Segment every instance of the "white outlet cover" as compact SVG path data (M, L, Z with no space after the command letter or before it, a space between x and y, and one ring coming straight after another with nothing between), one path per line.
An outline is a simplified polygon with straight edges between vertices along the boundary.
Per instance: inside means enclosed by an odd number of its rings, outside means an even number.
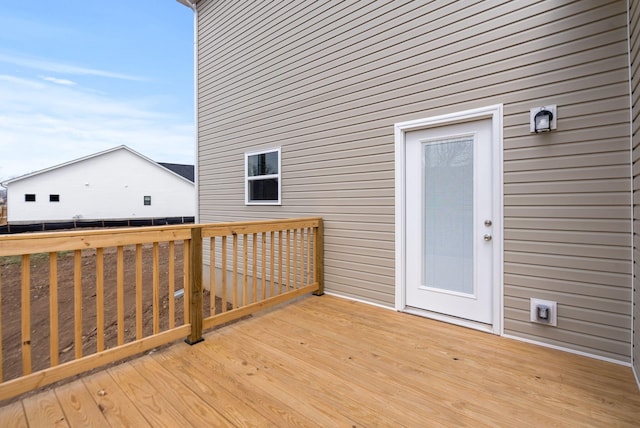
M540 324L552 326L557 326L557 302L539 299L531 298L530 301L530 321ZM549 307L549 315L548 320L539 320L537 317L537 309L536 309L538 305L543 305Z

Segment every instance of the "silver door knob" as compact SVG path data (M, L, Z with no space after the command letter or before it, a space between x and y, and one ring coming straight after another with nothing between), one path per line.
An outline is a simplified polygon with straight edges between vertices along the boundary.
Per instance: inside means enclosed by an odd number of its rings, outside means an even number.
M492 221L487 219L487 220L484 221L484 225L488 227L490 227L492 225Z
M483 237L484 240L487 241L491 241L492 239L492 235L488 234L485 234Z

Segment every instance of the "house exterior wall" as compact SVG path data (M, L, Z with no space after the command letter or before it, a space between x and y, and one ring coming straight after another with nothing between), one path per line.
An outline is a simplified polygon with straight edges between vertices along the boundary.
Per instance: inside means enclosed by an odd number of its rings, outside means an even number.
M125 149L119 149L44 172L8 184L8 223L28 223L32 222L103 219L123 219L161 217L193 216L195 212L195 189L193 184L161 167ZM36 194L36 202L25 202L25 194ZM59 202L50 202L50 194L59 195ZM151 205L144 206L144 196L151 196Z
M633 296L633 364L638 382L640 382L640 292L638 283L640 276L640 237L639 233L640 229L640 90L638 86L640 82L640 0L630 0L629 5L629 17L631 81L632 97L631 96L632 110L633 184L633 257L634 261L633 266L634 279Z
M631 360L631 258L629 108L626 2L572 1L537 2L519 1L466 2L370 1L267 3L204 0L198 1L198 94L200 221L204 222L319 215L325 219L325 290L389 307L394 306L394 123L498 104L504 104L504 333L627 362ZM282 147L282 206L246 206L244 202L244 152ZM542 136L529 134L529 109L548 104L558 104L558 130ZM529 298L558 301L558 328L529 323Z

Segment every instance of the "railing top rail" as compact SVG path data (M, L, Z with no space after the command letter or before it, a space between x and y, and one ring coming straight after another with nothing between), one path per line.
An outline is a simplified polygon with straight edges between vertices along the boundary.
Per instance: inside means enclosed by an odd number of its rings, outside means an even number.
M160 226L108 229L34 233L0 236L0 256L11 256L21 254L33 254L47 252L55 252L150 243L155 242L190 239L190 230L195 227L202 228L202 237L220 236L225 235L276 231L296 228L317 227L322 220L318 218L310 218L248 221L187 225Z
M312 217L310 218L284 219L278 220L266 220L242 222L232 222L220 223L202 224L202 237L223 236L237 234L246 234L284 230L291 229L313 227L318 227L322 220L320 217Z

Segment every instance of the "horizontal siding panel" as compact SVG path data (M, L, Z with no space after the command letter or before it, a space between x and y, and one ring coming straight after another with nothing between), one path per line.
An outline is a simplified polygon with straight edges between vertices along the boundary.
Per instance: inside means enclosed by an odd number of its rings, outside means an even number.
M504 161L514 161L523 159L544 158L559 156L570 156L597 153L606 153L612 151L628 151L629 145L628 137L626 138L617 138L607 140L605 144L601 140L589 141L585 141L560 144L546 144L542 145L538 144L529 147L508 149L504 151Z
M504 185L504 189L505 195L551 194L560 193L571 193L576 194L580 193L603 192L622 192L620 191L630 192L631 188L631 184L627 178L601 180L559 181L548 182L508 183Z
M617 205L622 205L627 206L630 210L631 196L629 192L619 192L597 193L593 192L591 193L581 193L573 194L569 193L553 194L549 194L505 195L504 199L505 205L514 206L585 206L604 205L608 206Z
M372 246L367 247L348 245L338 242L334 239L331 240L325 243L325 252L334 252L337 254L342 254L346 257L352 255L356 257L363 256L373 257L381 261L379 263L389 263L390 260L394 260L394 254L395 256L394 248L387 248L384 246L370 247Z
M545 242L504 240L504 252L523 252L553 255L564 255L578 257L588 257L606 259L621 260L628 264L631 260L631 253L628 247L620 247L600 245L585 245Z
M551 329L528 322L506 318L505 321L505 328L510 334L536 341L545 343L562 348L566 348L611 359L628 363L630 361L629 354L629 344L604 338L599 338L589 334L584 334L557 329Z
M331 257L325 257L325 265L335 269L342 269L351 272L351 274L364 279L371 278L375 278L376 281L380 281L383 277L390 278L394 278L395 270L392 268L369 263L363 263L361 258L358 260L351 260L335 258L339 253Z
M505 235L508 238L511 229L534 229L560 231L577 231L598 232L631 233L631 222L627 219L610 220L608 219L577 219L537 218L531 217L513 218L504 219Z
M496 95L510 93L515 79L508 76L492 75L485 78L477 77L471 81L460 82L459 92L452 93L451 88L447 86L440 89L427 88L423 85L411 92L411 88L405 88L402 93L392 94L385 94L386 100L376 99L377 103L360 106L344 104L339 108L321 113L315 112L306 115L297 115L290 119L278 119L276 123L272 118L262 126L254 125L251 129L233 128L222 128L218 117L211 111L212 120L210 124L200 122L200 131L204 136L222 138L234 143L250 138L257 133L263 133L266 137L283 132L287 138L286 128L300 136L300 121L305 123L305 131L309 133L323 132L329 125L333 128L346 128L352 132L356 130L348 127L355 122L364 123L386 118L391 123L394 117L404 115L416 110L415 105L435 100L451 105L471 100L484 98L486 94L484 88L491 86L495 89ZM599 126L613 122L622 123L628 116L627 111L612 112L602 112L589 118L591 126ZM578 75L594 73L598 67L597 62L574 68L571 72ZM584 127L584 120L564 118L563 125L570 129ZM607 68L614 64L619 64L623 58L613 58L601 67ZM397 108L397 101L400 96L406 104ZM208 113L201 105L200 113L204 118ZM537 93L537 87L528 88L532 95ZM506 139L511 135L507 128L504 133ZM554 84L553 76L545 76L550 78L549 84ZM530 78L532 83L537 80L537 76ZM357 113L350 111L349 107L357 109ZM559 74L555 79L561 79ZM561 83L566 86L566 82Z
M504 173L504 180L505 184L510 183L536 182L559 181L591 179L622 178L629 179L629 165L610 165L608 166L601 166L585 167L562 169L552 169L532 171L508 172Z
M587 311L583 309L562 305L558 307L558 328L584 334L590 334L622 342L627 341L631 333L627 322L625 326L619 326L615 324L622 321L613 314L608 314L597 311ZM529 301L522 299L509 299L507 306L510 308L510 318L526 322L529 318ZM623 322L629 320L626 317Z
M504 210L505 217L538 217L555 218L612 219L628 219L629 215L629 207L619 206L608 207L592 206L587 207L563 206L556 206L540 207L534 206L524 207L518 206L514 207L510 206L506 206Z
M510 134L515 134L504 141L505 149L506 154L509 150L523 148L546 146L550 147L555 145L587 142L592 141L596 141L605 146L608 141L623 138L628 140L629 128L628 123L607 123L606 125L595 127L590 126L583 118L582 126L568 130L565 125L564 120L561 121L563 126L562 132L555 133L553 132L543 136L529 134L528 127L523 126L519 127L520 133L516 134L517 130L514 128ZM517 110L521 115L529 111ZM533 101L528 105L535 105Z
M381 292L370 288L366 282L360 282L356 280L337 278L324 278L327 280L332 280L329 287L325 287L325 291L347 297L357 299L392 308L394 307L393 297L387 292ZM339 281L343 279L343 283Z
M418 44L419 48L418 52L423 53L428 52L428 58L429 64L434 64L432 68L416 70L416 73L428 71L431 75L438 66L442 67L453 61L456 64L470 58L482 58L489 57L488 64L493 64L497 61L487 53L493 51L500 55L496 58L507 56L511 53L505 51L505 44L510 44L513 50L520 52L534 52L541 46L550 46L553 50L555 43L552 41L546 40L536 44L537 49L528 49L522 43L535 43L522 27L522 21L517 23L521 26L518 30L509 32L509 29L497 28L492 28L493 31L486 31L486 34L493 36L492 40L486 40L482 43L478 43L478 36L468 40L459 39L459 34L455 34L454 37L459 40L463 40L457 52L462 56L459 59L455 58L456 52L456 46L448 43L446 39L438 38L436 34L440 29L431 29L427 36L427 40L433 39L437 46L432 46L420 37L417 33L415 38L411 38L402 27L395 27L394 29L404 41L404 45L410 44L405 41L411 41L414 45ZM314 78L323 70L316 67L310 67L307 73L303 72L304 67L300 64L296 64L295 68L296 72L297 81L304 82L305 85L310 85L315 82L310 82L303 80L307 77ZM546 24L549 25L542 16L536 16L532 20L525 9L520 11L521 18L541 22L532 23L533 27L537 33L534 40L540 39L540 34L545 34L541 28ZM368 68L366 69L377 71L386 64L395 64L395 61L381 55L380 61L384 60L384 64L371 64L371 55L366 56ZM574 46L570 46L566 51L557 53L557 57L561 58L565 56L569 53L577 52L584 50ZM333 52L339 52L339 45L334 34L331 40L331 47ZM338 63L333 67L325 71L340 72L345 67L345 63ZM407 68L406 64L400 64L399 66L403 72L402 76L412 75L411 70ZM405 60L409 58L416 62L420 60L408 52L398 60ZM348 63L349 67L361 66L365 65L357 62L351 57ZM420 17L415 17L409 22L414 26L419 24ZM574 37L580 40L581 36L589 33L590 29L585 29L583 33L576 34ZM468 51L471 49L470 42L473 42L478 51L476 54ZM368 44L372 44L376 39L370 37L362 40ZM373 54L386 52L379 48L371 50ZM386 76L386 81L393 81L398 79L394 76ZM473 7L466 8L465 12L471 17ZM359 48L357 51L360 55L365 55L367 51ZM446 59L444 64L438 64L439 56ZM568 32L563 34L562 42L565 42L568 37ZM388 39L384 39L379 42L384 43L383 47L388 44ZM401 47L406 51L412 48L411 45ZM450 34L453 30L452 26L448 26L447 30ZM545 52L548 58L555 56L549 52ZM379 86L381 82L372 82L372 86ZM592 40L587 46L593 47L595 44ZM434 50L437 48L443 49L441 54ZM424 24L422 28L418 27L418 31L424 32ZM585 15L584 22L588 22L588 15ZM506 33L501 37L497 37L500 32ZM218 82L222 87L225 82L223 80ZM324 63L330 62L330 57L327 57ZM487 11L487 12L495 15L495 11ZM504 39L509 37L515 38L513 40ZM348 42L353 45L353 41L351 38ZM553 33L549 38L553 39L555 35ZM509 67L500 66L501 70ZM519 65L526 63L526 61L521 61ZM495 47L491 46L491 42L495 43ZM272 79L277 78L279 76L273 76ZM515 15L513 19L519 19ZM294 88L286 88L290 91ZM427 62L424 59L420 62ZM270 82L272 85L276 82ZM252 89L250 86L246 89ZM288 76L284 75L283 79Z
M536 298L553 301L574 312L565 313L563 316L573 313L573 317L579 317L585 321L596 320L601 316L604 324L613 325L624 328L628 328L628 318L619 314L629 311L631 305L629 301L596 298L592 296L584 296L559 292L555 290L550 291L523 287L509 286L505 291L505 302L509 301L508 306L525 310L529 310L530 299L533 294ZM517 306L513 301L519 301Z
M608 259L589 257L567 256L527 252L505 251L504 257L505 263L521 263L527 265L532 265L570 269L578 269L616 274L621 275L625 273L631 273L631 267L629 263L613 259Z
M354 287L364 288L381 293L387 293L391 295L394 290L394 277L392 276L388 277L377 275L368 274L363 272L355 272L349 269L345 269L326 264L325 269L325 275L330 276L334 276L337 278L343 278L352 280Z
M563 156L547 158L539 158L524 160L511 161L506 163L504 169L505 173L520 171L545 170L569 168L573 168L610 165L625 165L628 169L629 155L628 150L624 151L568 156Z
M354 189L349 190L343 189L331 189L317 190L298 188L298 186L291 186L284 190L288 193L288 197L293 199L301 197L297 194L302 193L304 196L310 192L314 192L317 197L322 199L329 198L339 199L368 198L394 198L395 193L393 188L376 188L372 186L368 188Z
M370 267L374 267L384 269L384 275L390 276L391 275L395 275L395 265L393 257L393 253L387 256L387 258L383 259L368 252L364 254L357 254L346 248L340 248L344 251L342 252L335 249L328 253L333 261L342 261L349 260L349 262L344 262L354 264L356 270L369 269Z
M521 273L513 272L514 268L510 266L509 271L506 271L504 276L505 288L505 295L522 297L526 297L522 294L518 294L517 290L524 290L526 289L537 290L531 297L539 296L537 293L547 293L558 296L550 300L559 300L561 295L572 296L578 298L592 298L601 301L611 302L609 301L630 302L631 292L629 288L622 287L615 284L610 286L596 279L587 276L588 281L581 281L576 277L569 277L569 279L557 278L551 277L553 270L537 273L546 273L549 275L543 276L531 276L526 273Z
M595 232L581 231L554 230L534 229L510 229L504 231L505 236L508 236L508 240L513 241L522 241L546 243L585 244L590 244L608 246L617 246L624 247L624 251L629 252L630 244L631 239L629 233L608 233L599 231Z
M592 347L597 350L610 349L620 355L629 355L630 347L628 342L625 343L624 337L625 333L628 341L629 331L624 329L608 328L600 326L596 329L594 325L587 325L578 321L564 320L566 326L559 325L556 329L545 326L536 326L528 322L528 311L521 311L510 308L505 310L505 318L511 323L519 321L518 326L520 331L532 334L536 334L540 328L545 328L550 331L545 331L544 336L552 339L559 340L567 340L576 341L571 343L587 347ZM563 319L558 319L559 324Z
M513 261L505 261L504 266L505 277L509 274L520 275L544 278L555 280L581 282L594 284L600 286L610 286L622 288L630 297L629 286L630 278L628 274L610 272L567 267L549 266L523 262L524 257L515 257Z

